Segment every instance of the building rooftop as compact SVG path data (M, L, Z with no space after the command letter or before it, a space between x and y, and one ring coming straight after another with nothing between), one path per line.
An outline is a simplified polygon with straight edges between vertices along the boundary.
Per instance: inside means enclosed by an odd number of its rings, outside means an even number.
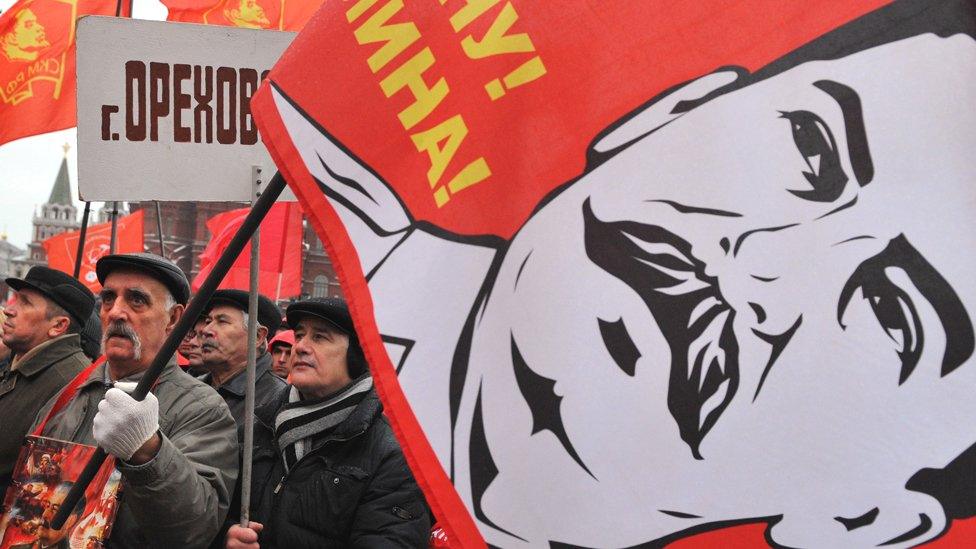
M26 252L26 250L20 248L10 243L7 239L4 232L0 237L0 257L18 257Z
M62 162L49 198L47 202L51 204L73 205L73 201L71 197L71 193L70 182L68 174L67 157L62 158Z

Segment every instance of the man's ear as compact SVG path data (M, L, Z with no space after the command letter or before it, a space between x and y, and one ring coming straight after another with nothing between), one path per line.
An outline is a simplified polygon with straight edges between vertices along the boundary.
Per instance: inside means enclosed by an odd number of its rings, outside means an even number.
M57 337L66 334L70 326L71 320L68 316L54 316L51 321L52 323L48 331L48 336L51 338Z
M698 102L712 93L734 83L738 78L740 73L733 69L723 69L690 81L664 94L650 103L630 113L608 129L596 139L591 148L591 152L605 154L629 144L651 133L687 112L689 103Z
M264 326L258 325L257 332L256 341L256 345L259 351L266 350L267 346L267 341L268 329Z
M169 321L166 327L166 333L169 334L175 327L181 318L185 310L186 306L181 304L175 304L170 310L169 314L170 316Z

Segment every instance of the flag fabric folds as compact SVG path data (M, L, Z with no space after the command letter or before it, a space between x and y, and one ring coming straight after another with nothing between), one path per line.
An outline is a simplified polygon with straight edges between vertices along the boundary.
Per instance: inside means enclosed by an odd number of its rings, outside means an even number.
M75 27L76 18L86 15L116 15L117 0L20 0L0 16L0 145L21 138L76 126ZM126 17L129 2L122 2Z
M274 300L285 299L298 296L301 292L302 260L302 214L297 202L281 202L274 205L260 225L260 253L259 292ZM200 256L200 269L191 286L194 291L198 290L242 224L250 209L242 208L218 214L208 220L206 225L212 236L207 246ZM248 243L218 287L249 290L250 244Z
M168 10L167 20L181 22L288 31L299 31L320 6L322 0L161 0Z
M974 543L976 430L960 419L976 413L970 389L976 381L976 264L974 231L976 103L976 9L969 0L667 2L589 2L362 0L326 3L281 58L251 103L261 136L333 259L386 412L440 526L457 546L537 547L726 546L913 546L932 541L958 546Z
M111 241L111 222L89 226L86 233L79 280L96 293L101 289L95 270L95 264L102 256L109 253ZM48 266L69 273L74 273L80 231L70 231L47 239L42 242L48 259ZM144 251L144 210L139 210L129 215L120 217L117 222L116 245L116 253L140 252Z

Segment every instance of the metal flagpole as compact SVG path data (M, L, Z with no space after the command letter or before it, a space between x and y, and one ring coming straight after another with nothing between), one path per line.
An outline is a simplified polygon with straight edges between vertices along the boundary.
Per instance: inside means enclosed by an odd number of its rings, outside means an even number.
M161 210L160 205L158 200L154 201L155 205L156 212L157 226L157 231L159 242L160 256L165 258L165 252L164 245L162 224L161 215Z
M151 387L155 383L185 335L192 327L211 298L218 285L234 263L255 230L283 190L286 184L280 173L272 178L265 190L255 203L239 229L223 252L194 297L190 302L177 324L167 337L158 353L142 377L132 395L135 400L143 400ZM107 456L103 449L97 448L65 498L51 523L54 530L62 529L66 520L78 503Z
M258 306L260 259L260 226L254 230L251 240L248 313L249 317L248 328L248 354L247 352L243 445L242 452L240 525L246 528L249 523L250 494L252 466L256 370L257 351L256 347L258 323ZM252 172L252 180L253 196L255 200L261 196L261 167L253 167Z
M83 216L76 256L73 277L79 279L81 266L89 219L91 206L90 202L86 201Z
M110 250L110 254L115 254L117 246L117 233L118 211L118 201L113 201L112 204L113 205L111 224Z

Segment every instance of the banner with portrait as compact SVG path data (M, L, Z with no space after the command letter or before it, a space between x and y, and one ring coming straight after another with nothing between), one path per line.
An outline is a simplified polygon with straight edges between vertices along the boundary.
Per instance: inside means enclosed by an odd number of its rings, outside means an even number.
M976 542L976 461L974 319L976 312L976 162L976 6L965 0L616 2L440 1L363 0L325 3L287 50L253 100L253 111L265 143L334 261L388 415L446 535L463 546L532 547L730 546L907 547L930 542L959 546Z
M76 124L75 27L77 18L87 14L128 16L130 3L119 0L19 0L0 16L0 127L0 144L25 137L72 127Z
M87 488L84 496L60 530L51 529L50 524L83 468L95 451L96 447L30 435L23 446L3 502L3 512L0 518L0 549L11 549L19 547L62 547L76 549L98 549L103 547L110 534L118 507L121 485L121 475L114 467L114 460L106 461Z

